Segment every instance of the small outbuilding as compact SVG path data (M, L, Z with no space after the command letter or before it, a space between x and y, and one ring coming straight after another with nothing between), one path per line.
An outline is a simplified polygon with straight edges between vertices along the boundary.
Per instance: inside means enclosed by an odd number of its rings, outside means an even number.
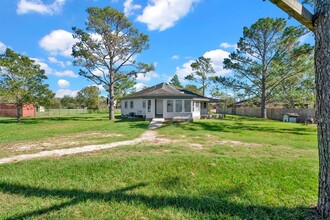
M160 83L160 84L153 86L133 94L129 95L121 99L121 112L123 116L138 116L143 117L149 120L156 118L172 119L185 120L200 119L202 115L208 115L208 103L211 99L189 91L184 89L181 89L169 84L165 83Z
M285 113L283 116L283 122L288 122L297 123L299 115L295 113Z
M5 103L1 104L0 102L0 117L17 117L17 105L15 104L9 104L11 103L3 104ZM27 104L23 106L22 111L22 116L25 117L35 117L35 108L33 104Z

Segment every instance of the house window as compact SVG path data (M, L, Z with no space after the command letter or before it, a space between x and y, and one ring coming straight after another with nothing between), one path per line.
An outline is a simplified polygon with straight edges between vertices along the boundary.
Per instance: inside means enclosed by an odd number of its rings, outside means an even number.
M194 102L194 110L195 112L199 112L200 110L200 102Z
M128 102L126 100L124 105L125 107L126 110L128 107Z
M143 101L142 106L143 109L147 108L146 107L146 101Z
M151 100L148 100L148 112L151 112Z
M207 102L203 102L204 107L202 108L206 109L207 107Z
M183 108L182 104L182 100L175 100L175 111L178 112L182 112Z
M187 112L191 112L191 100L184 100L184 111Z
M167 112L173 112L173 100L167 100Z
M133 109L134 107L134 102L132 101L130 101L130 108Z

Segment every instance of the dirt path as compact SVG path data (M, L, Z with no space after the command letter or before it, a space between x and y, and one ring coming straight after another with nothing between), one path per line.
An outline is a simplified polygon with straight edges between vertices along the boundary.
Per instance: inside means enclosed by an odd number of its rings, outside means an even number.
M131 145L140 143L144 141L150 142L156 140L157 135L156 131L149 131L151 130L144 132L140 137L132 140L126 141L115 142L110 144L96 145L89 145L81 147L70 148L66 149L60 149L56 150L44 151L38 153L32 154L26 154L4 158L0 159L0 164L12 163L15 162L37 158L50 157L56 157L75 154L88 152L97 151L105 149L108 149L120 146Z

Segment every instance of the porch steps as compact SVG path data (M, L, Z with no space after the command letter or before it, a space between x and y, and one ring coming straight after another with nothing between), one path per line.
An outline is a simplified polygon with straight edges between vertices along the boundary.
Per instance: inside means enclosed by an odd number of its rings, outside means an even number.
M163 124L163 122L166 120L163 118L153 118L148 127L150 129L156 129L160 128Z

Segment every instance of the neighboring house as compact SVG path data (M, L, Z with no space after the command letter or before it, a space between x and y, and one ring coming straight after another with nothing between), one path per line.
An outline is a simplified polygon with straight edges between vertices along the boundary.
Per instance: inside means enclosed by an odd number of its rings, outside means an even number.
M121 109L122 115L135 115L139 116L144 117L149 120L154 118L175 119L199 119L203 115L208 115L208 103L211 99L186 90L177 88L173 86L166 83L160 83L160 84L147 88L141 91L127 96L121 99Z
M17 108L16 104L1 104L0 102L0 117L17 117ZM25 117L35 117L35 109L33 104L26 104L28 105L24 105L22 109L22 116Z

